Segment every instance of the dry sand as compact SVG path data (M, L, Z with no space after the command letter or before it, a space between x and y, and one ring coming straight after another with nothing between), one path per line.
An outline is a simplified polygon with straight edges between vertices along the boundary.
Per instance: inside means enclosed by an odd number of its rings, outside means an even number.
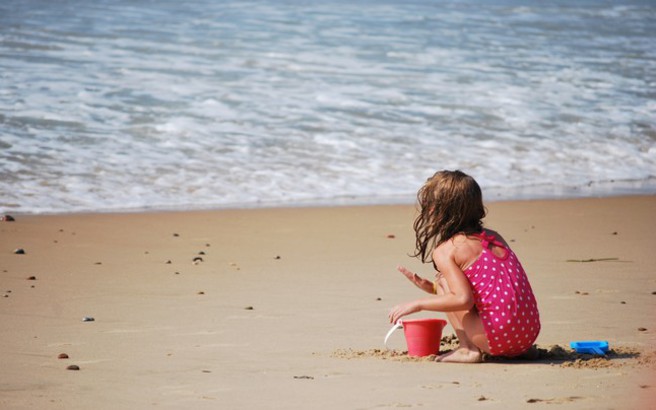
M392 337L393 352L384 351L383 338L388 329L387 312L392 305L418 297L420 292L395 271L400 263L429 277L432 269L407 256L413 249L413 206L385 206L39 216L15 215L15 222L0 222L0 408L5 409L287 409L452 408L531 408L557 404L559 408L648 409L656 404L656 228L656 196L613 198L489 203L486 225L501 231L524 263L537 296L543 324L538 353L532 360L493 360L477 365L441 364L426 360L407 360L401 332ZM570 340L608 339L613 352L605 359L575 356L568 348Z

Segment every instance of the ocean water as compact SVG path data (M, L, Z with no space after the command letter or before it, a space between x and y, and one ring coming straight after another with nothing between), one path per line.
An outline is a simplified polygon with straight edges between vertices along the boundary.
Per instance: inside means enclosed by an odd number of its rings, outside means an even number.
M478 179L487 198L550 197L628 193L656 194L656 4L652 1L515 1L505 0L421 1L263 0L259 1L1 0L0 5L0 211L34 213L160 209L182 209L320 204L413 202L418 187L438 169L461 169Z

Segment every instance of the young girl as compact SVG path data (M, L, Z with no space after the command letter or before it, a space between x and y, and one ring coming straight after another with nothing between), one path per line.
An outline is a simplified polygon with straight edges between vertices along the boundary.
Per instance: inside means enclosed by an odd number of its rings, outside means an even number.
M444 362L481 362L483 352L496 356L515 356L526 352L534 343L540 330L540 322L536 301L524 270L513 251L499 234L483 227L482 220L486 214L480 188L474 179L460 171L440 171L430 178L419 191L417 196L420 213L414 223L416 238L416 251L413 256L421 258L422 262L432 261L436 271L436 280L432 282L400 266L398 270L420 289L436 295L396 306L389 313L390 323L395 323L403 316L424 310L445 312L460 342L459 348L447 354L439 356L437 360Z

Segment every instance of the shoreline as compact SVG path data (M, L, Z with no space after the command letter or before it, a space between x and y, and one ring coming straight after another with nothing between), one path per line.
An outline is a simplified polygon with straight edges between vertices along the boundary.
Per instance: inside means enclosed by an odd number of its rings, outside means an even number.
M389 329L387 310L420 294L394 270L399 263L426 277L433 269L408 256L414 245L414 205L283 208L99 214L17 215L15 222L0 222L0 339L4 369L0 379L0 407L19 409L37 408L102 409L160 407L301 409L314 402L317 409L411 406L475 406L481 402L493 409L519 408L537 402L567 404L568 408L642 408L656 399L656 279L654 275L656 234L650 222L656 212L656 195L595 198L489 202L485 225L500 231L523 262L538 300L543 326L537 342L541 349L556 345L566 348L572 340L605 339L619 354L580 366L568 358L569 366L560 366L553 359L516 362L495 361L478 365L440 364L427 361L390 360L384 351L383 338ZM404 339L398 331L389 346L398 351L404 350ZM78 371L66 370L69 365L80 366ZM417 314L442 318L444 314ZM26 254L12 253L22 247ZM444 335L454 333L448 325Z
M109 214L125 214L173 212L206 212L231 210L298 208L315 208L365 206L399 206L412 205L417 202L414 194L375 197L369 196L356 197L352 196L335 197L320 199L310 199L284 202L280 201L260 201L248 203L235 203L204 205L191 205L142 207L128 208L98 208L94 210L73 210L69 212L59 211L28 212L8 210L0 214L32 215ZM561 200L595 198L629 197L634 196L651 196L656 195L656 177L641 181L616 181L591 183L584 186L551 185L549 184L510 188L482 188L485 203L492 202L506 202L544 200Z

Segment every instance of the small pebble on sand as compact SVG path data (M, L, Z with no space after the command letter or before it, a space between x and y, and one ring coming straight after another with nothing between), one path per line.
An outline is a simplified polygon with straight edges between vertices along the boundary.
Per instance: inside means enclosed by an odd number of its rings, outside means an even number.
M200 295L204 295L206 293L204 291L200 291L196 294Z
M86 316L82 318L82 321L85 322L91 322L95 321L94 317Z
M18 254L23 255L21 254L26 254L25 250L21 248L18 248L14 250L14 254Z
M29 280L36 280L36 276L30 276L26 279Z
M15 221L15 218L10 215L5 215L1 217L0 216L0 221L8 222L12 222Z
M58 355L58 359L67 359L70 357L65 353L61 353Z
M69 365L67 368L67 370L71 370L76 371L80 370L80 367L77 365Z
M638 330L643 332L648 330L646 329L648 328L641 327L639 327Z
M247 306L243 309L248 310L254 310L254 307L252 306Z
M397 237L393 234L388 234L387 237L389 239L393 239Z

